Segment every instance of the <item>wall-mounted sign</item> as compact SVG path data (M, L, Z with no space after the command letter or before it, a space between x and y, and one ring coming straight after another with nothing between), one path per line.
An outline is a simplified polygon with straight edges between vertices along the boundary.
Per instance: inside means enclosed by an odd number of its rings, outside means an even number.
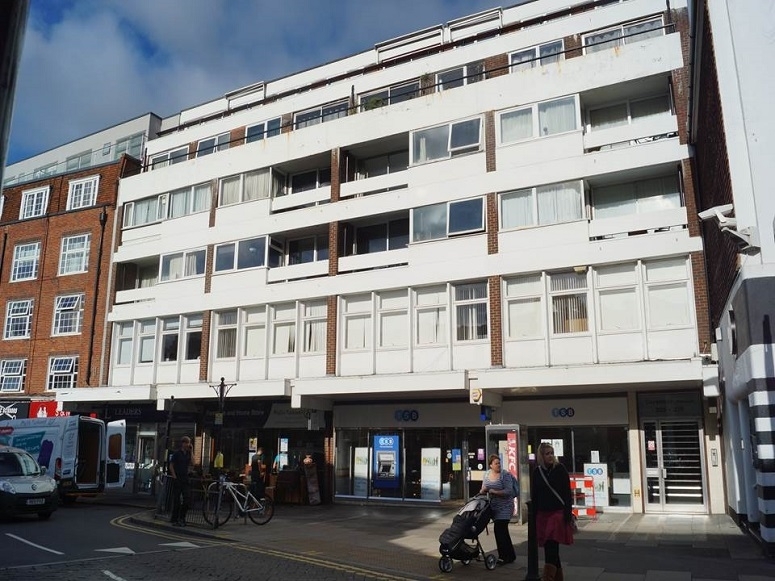
M23 419L28 417L29 409L29 402L21 402L10 400L6 400L0 399L0 420L19 419Z

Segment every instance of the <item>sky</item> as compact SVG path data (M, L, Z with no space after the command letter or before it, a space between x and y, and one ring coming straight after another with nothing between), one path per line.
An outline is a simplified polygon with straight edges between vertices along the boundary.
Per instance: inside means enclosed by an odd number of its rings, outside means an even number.
M31 0L18 76L7 163L11 164L83 136L150 112L165 117L256 82L270 80L372 48L376 43L500 5L515 5L516 0L501 4L493 0Z

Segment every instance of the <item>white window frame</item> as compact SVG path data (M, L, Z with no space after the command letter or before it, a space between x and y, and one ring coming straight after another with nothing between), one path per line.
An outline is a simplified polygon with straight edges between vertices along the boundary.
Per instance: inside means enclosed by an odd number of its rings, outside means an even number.
M44 187L28 190L22 192L22 197L19 220L29 219L45 215L47 207L50 188L48 185Z
M58 275L61 276L88 272L91 233L62 237ZM73 249L70 247L76 245ZM69 266L72 264L76 266Z
M270 167L225 177L219 180L218 199L218 206L221 207L258 200L273 198L284 194L286 175L275 169ZM269 177L269 191L260 191L258 196L254 197L249 197L248 180L255 176L259 176L266 173ZM237 183L236 187L238 191L237 199L233 201L229 200L224 200L224 188L226 183Z
M446 285L438 286L424 287L413 289L414 319L414 332L413 342L416 348L446 346L449 342L450 324L448 312L449 300L449 290ZM437 330L434 334L437 341L422 341L420 336L423 328L421 321L428 314L432 314L436 322ZM443 302L426 302L421 299L422 296L443 297Z
M197 158L212 154L221 151L227 150L229 147L231 138L230 133L226 132L218 135L209 137L198 142L196 150L196 156Z
M27 359L6 359L0 361L0 393L14 393L23 392L26 377L27 363Z
M455 67L436 73L435 78L435 83L436 91L439 92L479 82L485 79L485 63L483 60L469 63L461 66ZM460 70L460 76L453 77L447 80L446 83L453 86L446 86L443 77Z
M376 297L377 303L377 345L380 350L402 349L408 348L410 340L409 297L408 289L401 289L399 290L378 292ZM397 319L403 322L403 333L397 335L399 342L386 342L386 337L384 331L387 327L385 320Z
M173 281L205 275L206 265L206 249L196 249L173 253L160 255L159 278L160 283ZM172 273L172 268L173 260L178 257L182 260L180 269L176 269L176 273ZM165 278L165 261L167 261L168 267L168 272ZM198 267L200 263L197 256L201 256L201 272Z
M301 310L302 328L302 354L323 354L326 352L327 336L327 301L323 300L314 301L306 301L300 305Z
M41 242L37 241L32 243L19 244L15 246L12 264L10 281L13 282L31 280L36 280L39 267ZM26 272L26 276L21 274Z
M84 293L76 293L72 294L55 296L54 313L52 327L52 336L78 335L82 332L84 309L84 301L85 297ZM65 326L70 330L62 330Z
M67 173L68 172L92 166L92 150L88 150L75 155L67 157L65 165Z
M503 294L505 305L504 312L506 324L506 341L514 341L542 339L546 336L545 283L543 273L531 273L504 280ZM517 313L516 306L521 305L531 305L529 308L538 310L532 314L537 316L538 329L534 334L521 332L520 321L511 316Z
M192 314L184 316L184 328L183 333L184 341L182 357L184 362L193 361L197 361L201 359L202 339L203 317L201 313L196 314ZM199 349L194 357L189 357L189 352L192 347L192 342L197 335L199 336Z
M230 242L216 245L214 250L213 273L223 273L254 268L263 268L267 267L267 257L266 257L268 241L266 236L259 236L254 238ZM264 249L261 258L262 264L245 266L240 267L239 263L240 249L244 244L249 248L252 241L264 240ZM233 256L232 265L227 268L218 268L218 249L233 246Z
M669 258L646 260L642 261L642 279L644 283L644 298L647 326L647 331L657 331L690 328L695 324L693 313L694 311L693 292L691 276L691 266L685 256ZM668 324L658 325L653 322L656 318L652 306L652 293L669 289L683 289L686 308L684 321L677 320L673 317L664 318L670 322ZM660 264L671 265L675 268L680 264L684 269L680 276L672 275L660 277L656 276L650 279L649 268Z
M55 391L59 389L68 389L77 387L77 381L79 360L79 356L58 356L49 358L48 374L47 377L47 391Z
M268 316L266 304L258 306L246 307L240 310L241 330L242 341L241 348L241 358L248 359L263 359L267 357L267 320Z
M94 206L96 202L100 177L101 176L97 175L82 179L69 181L69 186L67 206L67 211Z
M134 359L133 354L135 327L134 321L127 321L116 323L115 327L116 339L116 351L115 362L116 366L130 366ZM128 345L128 353L124 349L124 345Z
M619 25L598 30L582 35L582 47L585 55L620 46L634 42L638 42L647 38L665 35L664 22L662 15L658 15L634 21L630 21ZM658 21L658 27L642 33L639 33L629 36L628 29L636 27L640 25ZM608 33L616 33L620 34L610 39L596 44L592 46L588 45L587 40L593 37ZM642 36L657 29L660 34L653 34L647 37Z
M339 298L341 302L342 323L341 344L342 352L363 352L371 350L373 339L373 330L374 312L373 297L371 293L363 293ZM350 326L355 321L362 321L362 333L358 333L359 340L353 343L350 334Z
M421 94L422 87L419 79L414 79L362 94L359 98L359 104L362 111L367 111L410 100L419 97ZM410 90L405 90L411 86L415 86ZM403 98L407 95L413 95L405 98ZM372 98L376 101L371 102Z
M278 118L271 119L255 124L247 126L245 136L245 143L250 143L270 138L281 134L282 126L282 120L279 116ZM260 132L251 137L249 134L252 129L258 128L259 126L261 128Z
M293 302L274 305L270 307L271 317L271 352L274 357L291 356L296 353L298 340L297 335L297 328L298 308L297 303Z
M642 117L633 118L633 105L660 98L664 98L667 102L667 110L660 115L666 117L673 116L672 101L669 93L662 93L647 96L616 101L593 107L588 109L586 113L586 129L588 132L603 131L612 127L631 125ZM626 109L626 118L620 123L601 128L596 128L592 123L592 114L597 111L608 109L623 105Z
M455 330L454 337L456 343L467 343L488 341L490 335L489 312L489 285L486 280L466 283L460 283L452 285L453 306ZM484 306L483 322L486 330L484 336L464 337L465 333L460 333L466 328L461 326L460 315L464 310L469 313L472 319L476 323L480 323L481 306ZM457 291L466 287L479 287L483 285L485 292L484 297L480 297L464 299L457 298ZM477 330L480 325L476 324L475 327Z
M183 162L188 160L189 152L188 144L162 153L151 156L150 169L154 170L163 168L172 165Z
M334 102L301 111L294 114L294 129L296 130L334 120L339 118L346 117L349 113L349 100L339 100ZM300 121L300 117L305 118Z
M504 231L574 222L585 219L584 185L581 180L568 180L570 181L550 184L506 192L502 192L499 196L499 213L500 229ZM575 185L578 196L578 204L576 205L577 215L568 220L554 221L544 221L540 211L539 196L544 193L549 194L556 189L567 185L569 190L571 185ZM527 224L512 226L506 225L504 219L506 213L503 203L515 196L525 196L530 195L531 221Z
M641 331L643 318L641 289L638 264L634 262L617 264L596 266L593 273L596 310L598 314L596 318L596 329L599 334L634 333ZM626 305L624 309L620 309L635 317L630 326L614 325L608 328L609 310L606 304L606 297L613 297L617 295L629 297L630 304Z
M475 233L479 233L484 231L486 222L486 207L484 197L476 197L439 203L412 209L410 223L410 242L423 242L435 240L442 240L448 238ZM415 238L415 212L428 211L431 209L445 207L445 233L442 235L428 235L431 237ZM476 201L480 202L481 216L480 224L473 228L464 229L451 231L451 217L455 208Z
M180 358L181 344L181 323L180 316L174 316L161 318L159 322L160 332L160 336L159 347L160 351L159 358L159 363L163 364L167 363L176 364ZM167 358L165 350L167 339L174 340L175 344L174 354L172 358Z
M138 365L152 365L157 359L158 342L157 341L157 321L154 317L147 319L142 319L137 321L137 359L136 361ZM147 349L146 345L151 345Z
M216 325L215 341L213 346L214 354L214 358L220 360L235 360L240 349L238 331L239 313L237 308L215 313ZM226 342L228 337L233 337L233 344L231 345ZM224 342L220 342L223 334Z
M6 315L4 329L4 340L28 339L30 337L34 303L33 299L20 299L18 300L9 300L6 307Z
M496 131L497 141L499 146L506 146L512 144L525 142L531 140L572 133L578 131L582 128L580 113L579 95L575 94L538 102L529 105L512 108L498 112L497 116ZM574 127L548 133L542 132L540 125L540 120L542 108L561 102L572 100L574 104ZM504 138L504 133L503 129L504 117L513 113L526 111L531 110L531 120L532 128L530 136L522 137L507 141Z
M553 41L518 50L509 54L509 71L513 73L518 71L525 70L553 63L559 62L565 59L564 46L564 38ZM532 53L532 58L525 61L514 62L515 57L528 53ZM560 50L543 55L542 51L546 50L558 44Z
M589 335L594 327L590 324L593 316L590 300L590 284L587 270L583 274L572 271L561 271L548 274L547 284L549 296L548 305L551 322L550 335L554 337L565 337L573 335ZM554 314L555 299L562 301L568 297L583 297L583 304L584 318L570 319L572 318L562 319L565 323L573 320L584 321L585 329L556 329L558 320ZM584 288L577 287L553 290L552 285L555 278L559 281L563 277L568 277L568 280L584 281ZM568 307L568 313L572 309L572 305Z
M431 127L416 130L411 132L410 137L410 166L420 165L437 161L445 160L457 155L477 152L482 149L483 134L482 127L482 116L478 116ZM427 157L418 159L419 151L422 147L420 141L422 133L441 129L447 128L446 142L447 140L446 155L431 158ZM478 137L477 141L456 146L452 146L453 134L456 127L472 122L473 121L479 121L477 131Z

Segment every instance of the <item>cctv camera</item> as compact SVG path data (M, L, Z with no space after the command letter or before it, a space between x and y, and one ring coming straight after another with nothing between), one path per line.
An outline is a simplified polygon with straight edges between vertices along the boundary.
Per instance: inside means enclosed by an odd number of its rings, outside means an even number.
M732 204L724 204L726 205L715 206L699 213L698 215L702 221L718 220L719 224L733 228L736 226L736 219L727 216L733 211L734 207Z
M752 233L750 229L745 229L740 231L727 227L721 228L721 232L727 235L736 245L738 252L746 254L755 254L760 250L755 233Z

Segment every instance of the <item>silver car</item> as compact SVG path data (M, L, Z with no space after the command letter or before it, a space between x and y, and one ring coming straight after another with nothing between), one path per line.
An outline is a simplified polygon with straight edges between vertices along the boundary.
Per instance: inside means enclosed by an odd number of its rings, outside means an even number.
M6 517L22 514L37 514L40 519L48 519L57 508L59 503L59 498L56 481L47 475L45 467L41 468L33 457L27 452L21 449L0 445L0 515Z

